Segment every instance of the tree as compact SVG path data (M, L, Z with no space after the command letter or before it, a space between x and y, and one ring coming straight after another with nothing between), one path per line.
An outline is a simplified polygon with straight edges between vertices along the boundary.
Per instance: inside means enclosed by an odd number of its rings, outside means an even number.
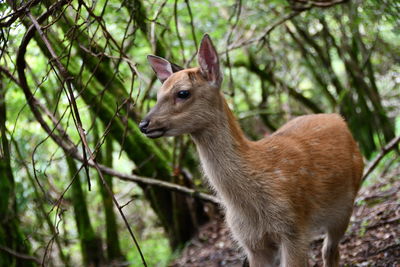
M0 212L1 216L0 225L0 266L33 266L32 258L30 255L30 243L20 228L20 222L18 218L17 199L15 192L15 182L11 165L10 143L7 137L6 120L7 122L5 95L6 92L3 79L0 79L0 134L1 138L0 153L0 190L2 193L0 199Z

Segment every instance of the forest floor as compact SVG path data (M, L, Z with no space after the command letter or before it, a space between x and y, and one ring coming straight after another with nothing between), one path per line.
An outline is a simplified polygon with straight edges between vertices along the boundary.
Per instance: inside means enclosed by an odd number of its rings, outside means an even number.
M386 176L371 186L364 186L360 191L349 227L340 245L341 259L341 266L383 266L387 267L400 266L400 167L395 172ZM187 244L180 257L170 264L171 267L198 267L202 266L213 267L223 266L236 267L242 267L244 256L230 236L229 231L220 216L202 227L195 238ZM322 266L321 252L322 238L312 242L309 262L312 267Z

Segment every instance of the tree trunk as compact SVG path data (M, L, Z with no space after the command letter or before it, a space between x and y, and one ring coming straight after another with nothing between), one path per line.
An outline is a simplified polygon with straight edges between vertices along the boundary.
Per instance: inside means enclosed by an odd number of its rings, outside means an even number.
M113 262L124 261L125 257L123 255L121 251L119 240L118 230L117 223L114 211L114 204L112 198L109 194L102 182L99 176L97 175L100 193L101 193L104 210L106 233L106 240L108 261ZM113 155L113 140L110 138L106 138L103 148L105 145L105 149L100 149L97 154L96 157L97 162L104 164L105 166L112 167ZM94 143L97 144L99 143L99 132L98 125L95 125L93 129L94 129ZM112 192L113 184L112 177L109 175L104 175L105 180Z
M22 232L19 227L19 223L17 212L15 189L15 184L11 166L9 146L9 142L6 135L6 114L5 91L2 80L0 80L0 137L1 141L0 146L0 223L0 266L34 266L33 260L24 259L21 257L17 257L6 251L7 249L19 254L23 254L29 256L30 252L30 246L29 241Z
M81 250L84 262L86 266L102 266L104 260L101 242L101 240L95 233L92 227L86 203L86 200L82 188L80 177L75 161L71 158L67 156L66 158L72 183L71 188L71 199L74 210L75 219L78 231L78 234L81 246Z

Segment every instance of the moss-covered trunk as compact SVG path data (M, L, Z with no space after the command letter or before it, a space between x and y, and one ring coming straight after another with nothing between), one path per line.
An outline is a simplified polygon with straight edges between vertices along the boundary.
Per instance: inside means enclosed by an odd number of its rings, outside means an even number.
M78 230L78 234L81 246L81 250L84 262L86 266L101 266L104 262L104 258L102 249L101 240L95 233L91 224L91 223L85 197L83 192L79 173L77 173L78 169L74 160L67 156L67 162L69 169L69 173L72 180L71 191L71 200L74 210L74 216Z
M0 147L0 267L17 266L33 266L35 265L33 261L17 257L5 250L11 251L17 254L30 255L30 246L29 241L22 232L19 226L20 222L18 221L15 188L15 183L11 166L9 146L9 141L6 135L6 114L5 91L0 74Z
M118 229L116 217L114 211L114 205L112 197L109 194L107 190L100 177L97 175L99 187L99 190L101 194L103 204L105 220L106 236L107 256L109 262L113 262L123 261L125 257L123 255L120 247ZM112 167L113 163L113 140L110 138L106 138L104 145L105 149L102 149L97 153L96 158L97 162L106 165L104 166ZM111 191L113 191L113 183L111 175L104 175L104 179ZM94 143L97 144L99 143L99 132L98 125L94 125Z

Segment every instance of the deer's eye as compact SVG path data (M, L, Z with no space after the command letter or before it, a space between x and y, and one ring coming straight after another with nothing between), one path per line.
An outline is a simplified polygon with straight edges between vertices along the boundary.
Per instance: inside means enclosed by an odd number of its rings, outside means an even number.
M189 98L191 94L190 93L188 90L181 90L176 93L177 98L184 99L185 99Z

